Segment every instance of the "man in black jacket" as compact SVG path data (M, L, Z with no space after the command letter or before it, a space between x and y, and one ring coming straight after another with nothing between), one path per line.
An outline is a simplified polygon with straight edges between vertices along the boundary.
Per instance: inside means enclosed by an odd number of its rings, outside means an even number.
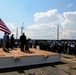
M25 52L23 51L25 51L26 43L26 36L24 32L20 37L20 45L21 51Z
M12 34L10 39L11 45L11 49L13 49L14 45L14 34Z

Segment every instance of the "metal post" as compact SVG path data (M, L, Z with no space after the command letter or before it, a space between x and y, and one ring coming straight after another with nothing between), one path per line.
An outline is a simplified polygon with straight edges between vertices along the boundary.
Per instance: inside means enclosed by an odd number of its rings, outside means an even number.
M18 28L17 26L16 35L16 39L18 39Z
M59 40L59 25L57 25L57 40Z
M24 23L23 22L21 28L20 26L21 30L21 36L23 33L24 25L23 27Z

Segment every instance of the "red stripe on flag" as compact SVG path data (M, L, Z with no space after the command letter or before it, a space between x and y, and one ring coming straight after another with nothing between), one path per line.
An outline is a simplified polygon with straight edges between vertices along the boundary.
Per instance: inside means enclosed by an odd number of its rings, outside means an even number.
M0 25L0 27L6 30L10 31L7 27Z
M11 33L9 29L1 19L0 20L0 30L9 34Z
M2 28L0 28L0 30L9 34L11 33L9 31Z

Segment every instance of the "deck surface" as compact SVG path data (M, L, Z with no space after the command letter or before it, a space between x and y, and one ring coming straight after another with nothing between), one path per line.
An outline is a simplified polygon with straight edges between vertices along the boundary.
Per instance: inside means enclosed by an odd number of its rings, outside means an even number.
M11 50L8 52L3 51L2 47L1 49L0 47L0 57L9 57L13 56L14 57L27 56L34 56L45 55L43 56L58 54L56 53L50 52L42 50L40 50L32 48L28 49L31 50L29 52L25 51L25 52L20 51L20 48L16 48Z

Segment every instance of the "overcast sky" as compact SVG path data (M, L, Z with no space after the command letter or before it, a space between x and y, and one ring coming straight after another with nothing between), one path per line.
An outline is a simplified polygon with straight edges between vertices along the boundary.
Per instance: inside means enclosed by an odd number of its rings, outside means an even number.
M18 38L21 34L20 28L23 24L24 22L24 31L27 37L28 39L28 37L34 39L57 39L57 27L59 24L59 38L62 39L76 39L76 0L0 0L0 17L5 23L11 31L15 36L16 38L16 29L18 26ZM2 39L3 35L3 32L0 31L0 36Z

